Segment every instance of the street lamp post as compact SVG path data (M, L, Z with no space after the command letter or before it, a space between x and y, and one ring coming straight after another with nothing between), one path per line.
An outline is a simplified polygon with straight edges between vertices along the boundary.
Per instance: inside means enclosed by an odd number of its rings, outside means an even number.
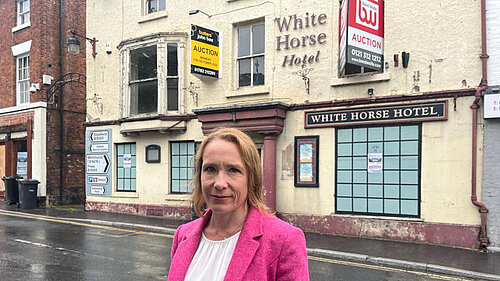
M92 55L95 60L95 58L97 54L96 49L96 44L98 41L95 37L91 38L90 38L77 34L76 30L73 29L69 31L72 35L72 36L68 38L67 43L68 52L72 54L76 54L79 53L80 49L80 43L76 37L84 38L86 40L92 45Z

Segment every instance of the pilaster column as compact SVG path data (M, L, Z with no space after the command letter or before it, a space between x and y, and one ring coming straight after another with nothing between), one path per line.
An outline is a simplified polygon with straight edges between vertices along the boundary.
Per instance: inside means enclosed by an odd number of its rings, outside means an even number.
M264 199L267 205L273 212L276 211L276 145L277 135L273 134L264 134L263 155L263 187Z

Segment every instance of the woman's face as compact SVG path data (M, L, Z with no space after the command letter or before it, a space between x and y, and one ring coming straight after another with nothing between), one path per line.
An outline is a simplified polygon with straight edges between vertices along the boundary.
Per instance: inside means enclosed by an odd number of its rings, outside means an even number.
M247 207L248 185L248 174L236 144L220 139L214 139L206 145L205 149L202 156L203 163L201 169L201 181L202 193L205 201L214 214L226 214L233 215L241 212L245 212Z

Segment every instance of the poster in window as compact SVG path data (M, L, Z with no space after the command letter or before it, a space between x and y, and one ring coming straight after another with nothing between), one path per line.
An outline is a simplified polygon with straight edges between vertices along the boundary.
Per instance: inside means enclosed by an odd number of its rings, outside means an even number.
M383 166L382 153L368 153L368 173L382 173Z
M131 154L124 154L123 157L123 168L131 168Z
M17 152L17 172L16 170L17 175L24 177L28 176L27 175L27 152Z
M318 178L319 180L319 169L318 165L319 161L319 136L295 136L294 178L294 185L297 187L318 187L319 185Z

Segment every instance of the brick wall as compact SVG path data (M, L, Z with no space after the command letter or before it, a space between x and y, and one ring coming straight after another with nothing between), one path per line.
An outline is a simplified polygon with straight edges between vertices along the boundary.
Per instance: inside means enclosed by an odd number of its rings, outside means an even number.
M31 26L13 33L12 28L16 26L16 10L15 1L0 1L0 67L0 108L15 106L16 102L16 92L15 59L12 55L11 46L18 44L32 39L30 54L30 83L41 83L41 90L30 95L30 102L46 101L46 91L50 85L42 85L42 78L44 74L54 77L54 82L63 75L69 73L75 73L86 74L85 55L86 41L79 38L83 50L77 55L72 55L68 53L65 46L61 57L59 41L66 42L70 29L76 29L79 34L85 35L86 1L76 0L63 0L62 38L59 34L59 0L45 0L43 1L31 1L30 14ZM56 92L57 99L62 96L62 105L64 120L63 133L64 143L62 199L60 196L60 110L61 100L48 105L47 118L46 146L47 150L47 196L50 203L59 204L61 198L64 203L76 203L83 202L84 194L84 144L85 130L84 126L85 118L85 85L80 83L68 83L63 88L63 92ZM0 117L0 126L13 122L22 122L21 117ZM62 70L59 64L62 60Z

